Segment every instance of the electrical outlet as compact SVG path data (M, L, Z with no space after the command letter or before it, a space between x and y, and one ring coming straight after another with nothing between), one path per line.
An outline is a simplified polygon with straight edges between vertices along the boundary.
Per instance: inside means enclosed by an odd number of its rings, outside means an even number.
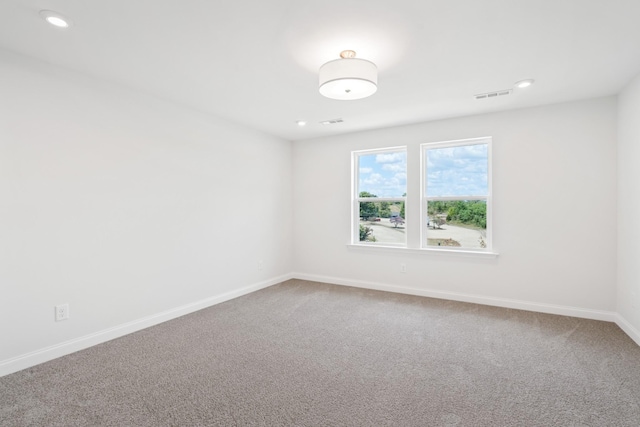
M257 266L258 266L258 270L263 270L264 268L264 262L261 260L259 260Z
M69 305L67 304L63 304L55 306L55 319L56 321L60 321L69 319Z
M401 273L405 273L407 272L407 268L406 263L401 263L400 266L400 271Z

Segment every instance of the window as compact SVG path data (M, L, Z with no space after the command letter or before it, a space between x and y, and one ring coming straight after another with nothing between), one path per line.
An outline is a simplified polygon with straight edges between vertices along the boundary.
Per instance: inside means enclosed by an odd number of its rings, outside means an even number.
M406 231L405 208L406 202L407 156L405 147L398 147L380 150L373 150L354 152L353 157L354 182L352 212L352 243L391 246L406 246Z
M491 207L490 166L490 138L422 144L422 186L423 190L422 211L422 247L429 248L487 250L491 249L490 219Z
M397 247L451 251L477 252L492 255L491 218L491 137L424 144L412 148L400 147L353 152L352 223L352 244L360 246ZM420 156L421 168L407 171L407 156ZM407 193L407 181L411 190L421 188L420 192Z

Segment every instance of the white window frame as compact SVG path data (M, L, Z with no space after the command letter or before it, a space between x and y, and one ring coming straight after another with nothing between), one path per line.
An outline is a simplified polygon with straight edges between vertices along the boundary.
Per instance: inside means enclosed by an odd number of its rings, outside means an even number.
M492 253L493 243L492 234L493 230L492 219L492 137L482 137L467 139L425 143L420 145L421 176L420 193L421 197L420 226L420 247L423 249L439 251L449 251L482 252ZM475 145L487 144L487 187L487 195L444 196L427 196L427 150L434 149L464 146ZM427 203L430 201L458 201L461 200L482 200L486 201L486 222L487 220L486 233L486 248L455 248L432 246L427 246L427 232L428 228L425 218L427 218Z
M359 196L360 192L359 185L360 157L366 155L390 153L404 151L406 156L408 153L407 146L398 146L394 147L387 147L379 149L360 150L352 152L352 182L351 195L352 203L351 216L352 220L351 235L351 245L374 246L381 246L399 248L406 248L410 228L408 218L406 218L408 205L407 204L407 196L390 198L385 197L367 198L363 198ZM359 240L360 210L360 202L405 202L405 244L397 244L385 242L364 242Z

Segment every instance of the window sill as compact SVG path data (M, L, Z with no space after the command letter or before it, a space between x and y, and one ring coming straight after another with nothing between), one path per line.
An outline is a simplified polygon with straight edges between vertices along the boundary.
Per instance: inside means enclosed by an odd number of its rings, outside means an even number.
M456 249L439 249L417 248L411 248L391 246L370 245L360 244L347 244L348 249L350 250L366 252L384 252L393 253L420 254L442 256L463 257L486 258L497 258L500 253L487 251L462 250Z

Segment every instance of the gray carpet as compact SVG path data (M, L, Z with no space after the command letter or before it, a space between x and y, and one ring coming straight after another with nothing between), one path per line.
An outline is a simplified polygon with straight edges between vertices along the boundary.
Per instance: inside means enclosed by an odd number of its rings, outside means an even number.
M0 379L0 426L484 426L640 426L640 348L613 323L587 320L293 280L91 348Z

